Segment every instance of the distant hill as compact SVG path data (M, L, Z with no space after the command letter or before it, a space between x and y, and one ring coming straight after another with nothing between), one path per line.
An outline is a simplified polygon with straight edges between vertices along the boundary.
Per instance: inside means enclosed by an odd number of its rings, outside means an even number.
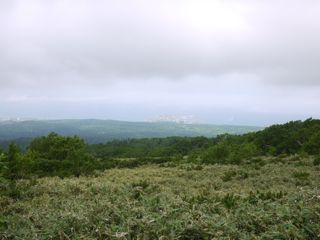
M205 161L216 163L223 160L224 164L228 162L233 164L242 159L258 156L289 154L306 154L315 155L320 154L320 120L310 118L303 121L291 121L287 123L273 125L260 131L248 133L241 135L221 135L217 137L210 138L202 137L175 137L161 138L143 139L117 140L108 142L104 144L91 144L88 148L89 152L97 157L102 157L111 158L113 157L124 158L137 157L135 158L156 157L164 157L181 155L184 156L191 156L193 160L202 158Z
M0 121L0 145L4 146L8 144L9 141L15 140L25 146L32 138L46 135L51 132L55 132L62 135L77 135L83 138L89 143L101 143L116 139L141 138L167 137L172 136L186 136L190 137L199 136L213 137L223 133L236 134L241 134L249 132L261 130L262 128L258 127L248 126L219 125L203 124L188 124L168 122L132 122L108 120L85 119L87 120L41 120L19 121Z

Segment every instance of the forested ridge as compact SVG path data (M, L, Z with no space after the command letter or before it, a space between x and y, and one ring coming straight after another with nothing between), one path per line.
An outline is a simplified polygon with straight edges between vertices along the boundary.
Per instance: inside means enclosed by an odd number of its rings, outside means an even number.
M84 140L77 136L62 136L52 132L47 136L35 138L28 147L26 152L22 153L16 144L11 144L8 151L1 150L1 172L4 177L7 171L15 171L16 177L21 178L31 175L42 176L64 176L88 174L96 170L101 170L116 167L133 167L145 164L160 163L174 161L184 161L208 164L220 163L225 164L240 164L245 160L247 161L254 157L263 156L275 156L283 154L291 154L316 155L320 154L320 120L310 119L303 121L292 121L285 124L271 126L261 131L238 135L223 134L213 138L199 137L177 137L116 140L103 144L86 144ZM10 170L13 160L15 167Z
M139 157L148 156L152 157L167 156L171 156L176 154L187 155L191 155L203 153L209 150L211 153L215 149L223 149L229 154L240 154L239 158L247 151L248 157L255 155L268 155L291 154L301 153L316 154L320 153L320 120L310 119L303 121L292 121L285 124L271 126L261 131L249 133L242 135L234 135L226 134L220 135L214 138L198 137L174 137L164 138L142 139L130 139L123 141L116 140L105 144L94 144L88 146L89 151L94 155L101 157Z
M10 142L14 141L20 145L24 149L29 145L33 138L47 135L51 132L54 132L64 136L69 136L76 135L84 139L88 144L101 143L117 139L140 138L161 138L171 136L185 136L189 137L200 136L213 137L223 133L236 134L240 134L260 130L262 127L227 125L199 124L189 124L170 122L133 122L109 120L87 119L70 119L68 120L39 120L17 121L0 121L0 146L7 148Z

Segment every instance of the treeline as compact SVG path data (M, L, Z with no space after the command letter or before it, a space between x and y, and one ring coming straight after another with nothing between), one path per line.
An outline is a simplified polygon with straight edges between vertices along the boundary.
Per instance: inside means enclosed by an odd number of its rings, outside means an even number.
M168 137L166 138L152 138L138 139L116 140L109 142L105 144L96 144L88 145L88 151L93 155L97 157L112 157L125 158L132 157L136 158L147 157L158 157L181 156L188 155L192 150L206 149L211 146L218 142L216 138L196 137Z
M248 158L259 155L266 155L295 154L304 153L313 155L320 154L320 121L311 118L304 121L293 121L280 125L274 125L261 131L240 135L230 135L228 134L220 135L214 138L198 137L177 137L144 139L133 139L109 142L105 144L96 144L88 146L88 151L93 155L99 157L148 157L187 156L194 159L201 159L205 162L224 161L228 160L237 162L244 158Z
M13 179L25 178L29 176L57 176L64 177L72 175L77 176L81 174L90 174L96 170L102 170L117 167L133 167L149 163L160 163L174 161L185 161L208 164L220 163L225 164L238 164L257 156L269 155L274 156L282 154L305 154L316 155L320 154L320 120L308 119L304 121L294 121L280 125L274 125L258 132L241 135L232 135L224 134L214 138L198 137L177 137L142 139L119 140L101 144L87 145L84 140L76 136L68 137L52 133L47 136L34 139L27 148L26 152L22 153L17 145L11 144L8 151L0 151L0 178Z

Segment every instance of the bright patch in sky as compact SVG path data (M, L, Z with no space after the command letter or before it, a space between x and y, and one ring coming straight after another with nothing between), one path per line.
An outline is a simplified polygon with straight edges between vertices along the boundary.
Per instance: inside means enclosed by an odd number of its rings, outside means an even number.
M102 118L132 120L146 120L162 115L192 115L201 122L263 125L310 117L320 117L320 70L319 66L320 56L320 2L315 0L300 1L296 0L261 1L241 0L237 1L209 0L119 0L115 1L85 0L59 0L53 1L31 0L0 1L0 118L16 117L37 118Z
M245 26L246 26L244 17L241 14L243 13L244 9L239 6L229 6L223 3L223 1L209 1L211 0L198 1L188 0L183 3L181 10L182 19L187 23L187 25L191 26L193 31L211 34L217 31L228 32L237 32L245 30Z

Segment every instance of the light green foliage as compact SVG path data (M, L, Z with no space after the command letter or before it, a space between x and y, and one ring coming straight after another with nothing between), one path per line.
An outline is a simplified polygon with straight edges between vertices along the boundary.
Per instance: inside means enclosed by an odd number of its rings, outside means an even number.
M202 165L201 169L192 164L184 164L170 167L153 165L130 169L113 169L98 173L93 176L84 176L61 179L56 177L42 178L32 185L29 180L21 180L17 182L18 189L25 189L20 200L15 200L7 196L0 196L0 239L140 239L299 239L320 239L320 195L319 188L320 176L312 163L312 159L299 159L306 163L297 167L290 157L286 157L283 164L266 157L254 163L238 165ZM296 186L296 180L307 180L310 184ZM230 180L223 182L222 177L233 174ZM262 161L267 162L263 165L257 164Z

